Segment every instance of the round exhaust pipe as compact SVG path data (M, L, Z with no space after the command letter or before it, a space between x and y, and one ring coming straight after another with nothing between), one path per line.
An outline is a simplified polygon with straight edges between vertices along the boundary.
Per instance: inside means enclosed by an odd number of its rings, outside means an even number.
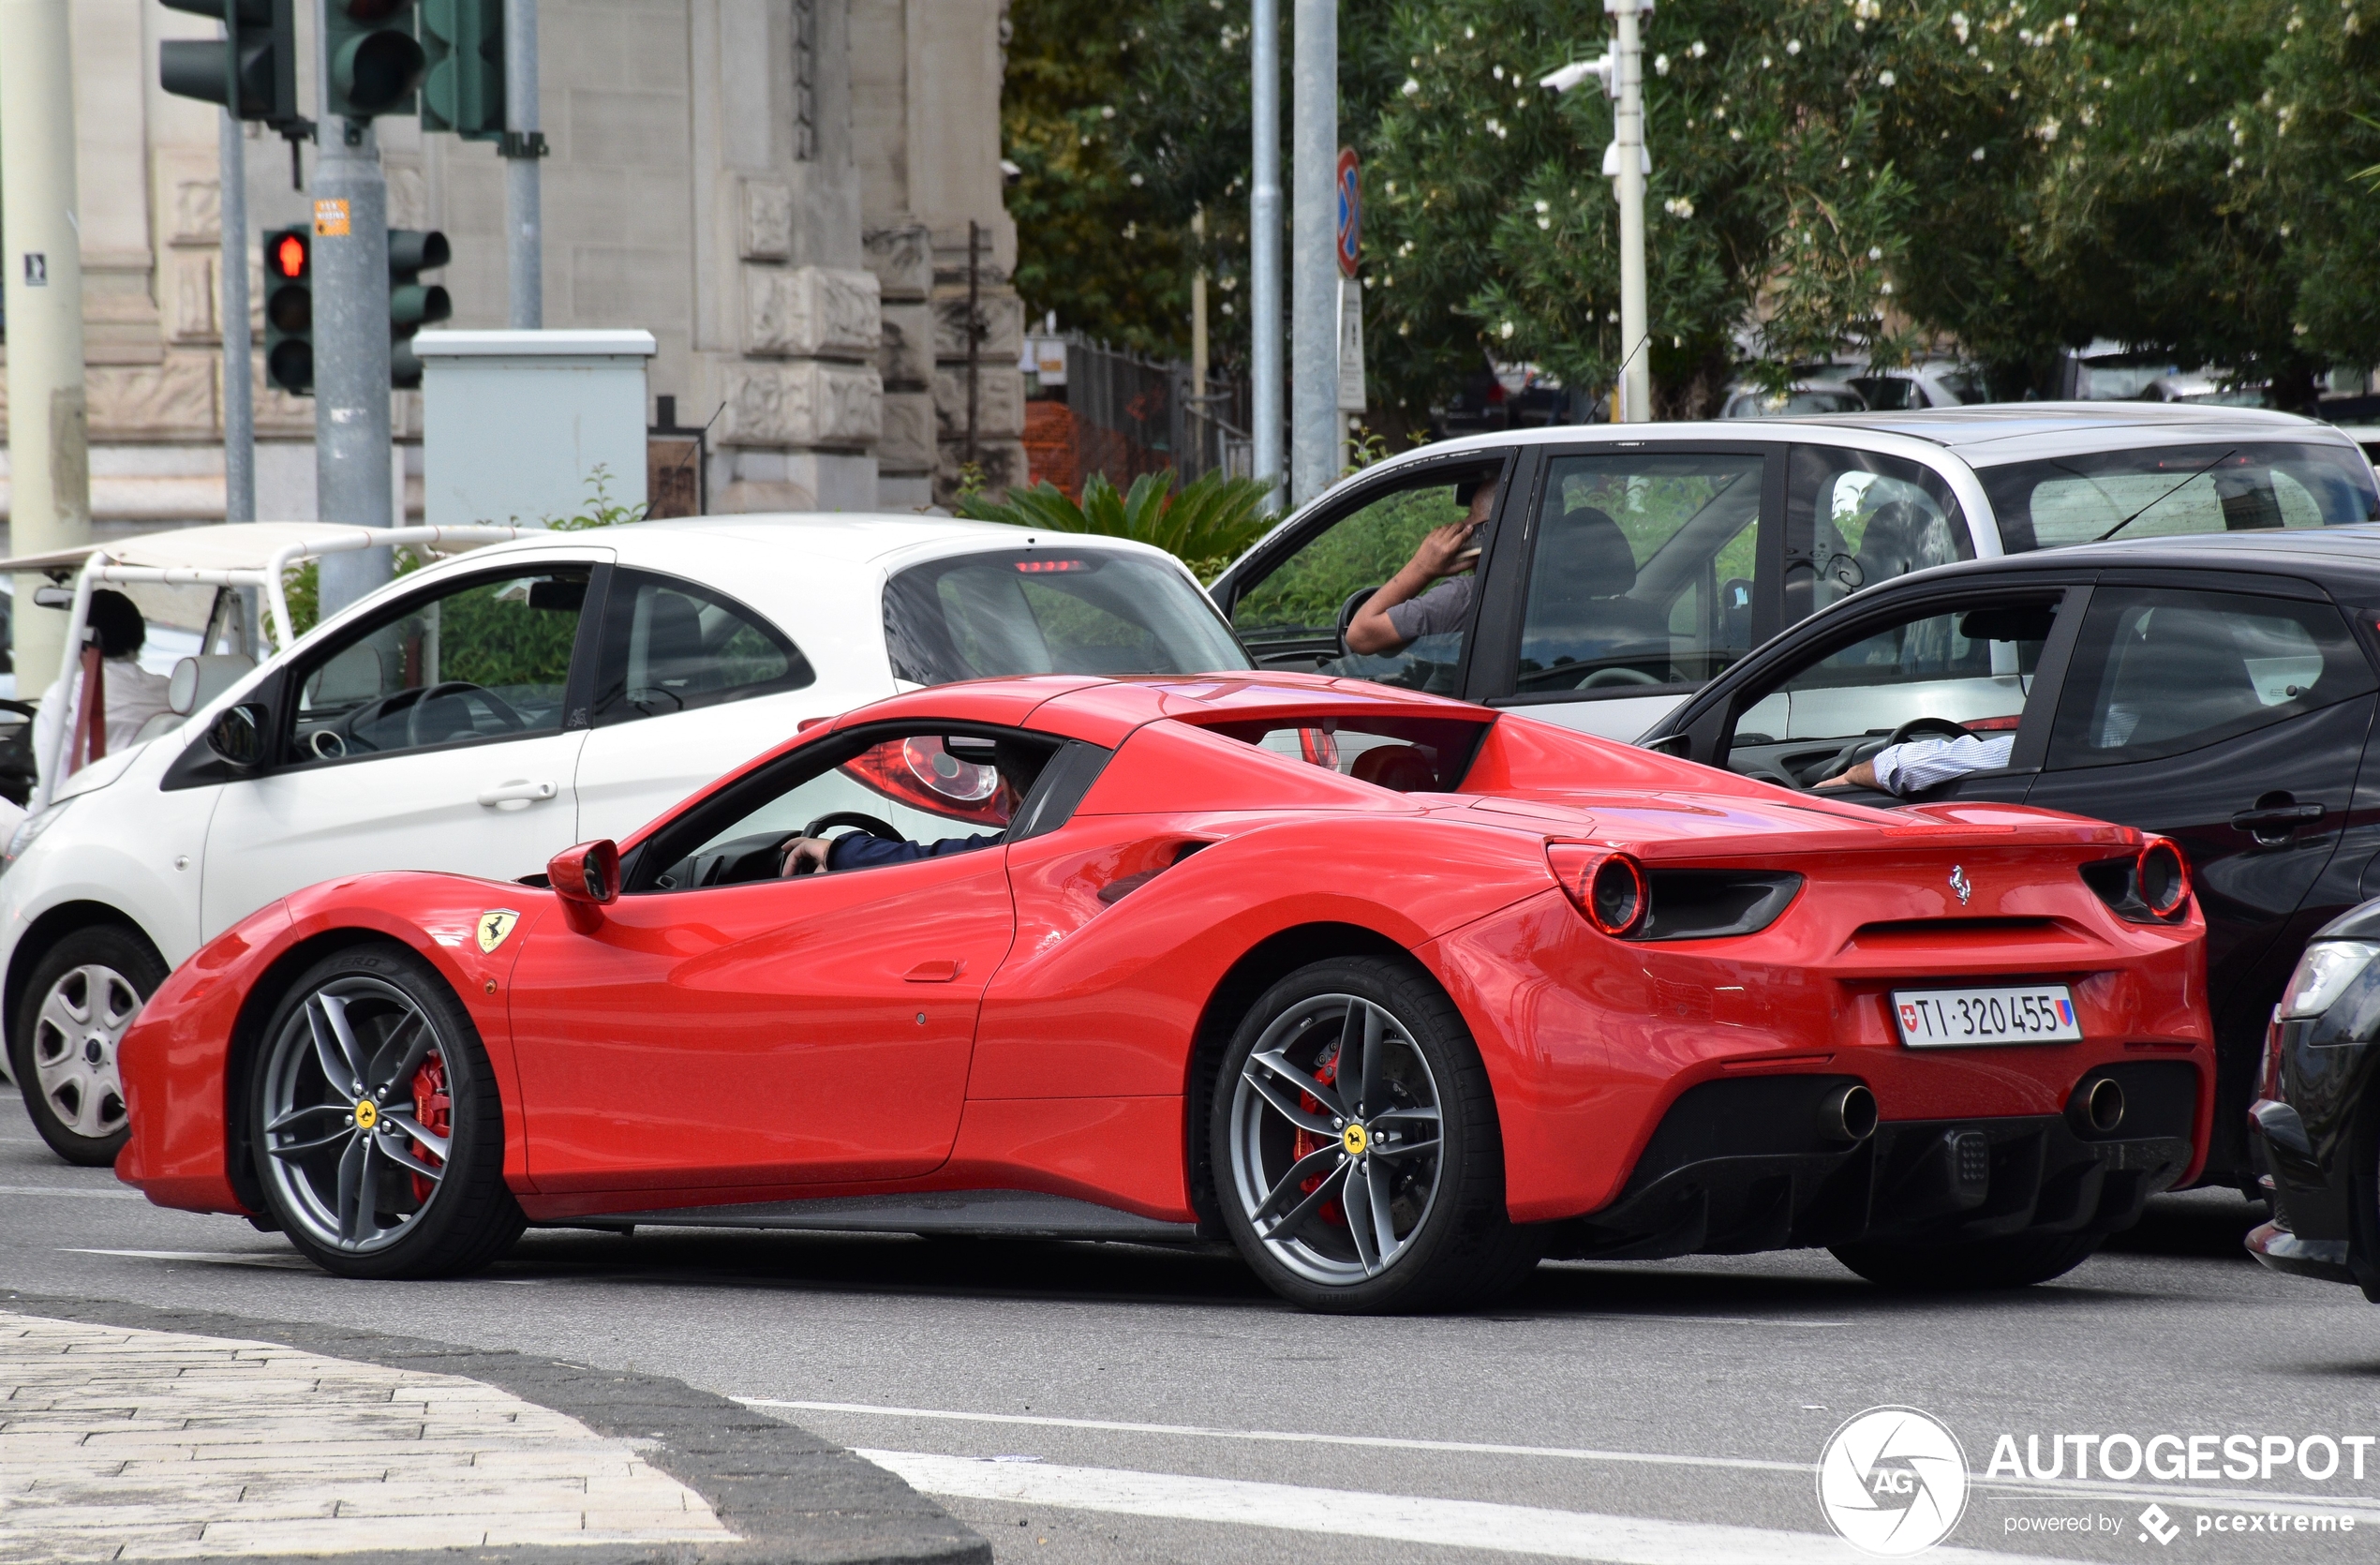
M1819 1128L1824 1137L1833 1141L1854 1144L1864 1141L1875 1131L1879 1119L1877 1102L1872 1093L1864 1083L1852 1082L1828 1093L1819 1104Z
M2126 1107L2123 1090L2114 1078L2102 1077L2090 1083L2078 1096L2080 1117L2092 1132L2102 1135L2113 1134L2122 1124Z

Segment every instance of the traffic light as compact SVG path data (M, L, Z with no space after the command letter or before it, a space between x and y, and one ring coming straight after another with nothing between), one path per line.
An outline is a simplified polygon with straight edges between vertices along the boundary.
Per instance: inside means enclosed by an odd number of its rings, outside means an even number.
M263 237L264 274L265 365L268 381L290 395L310 395L313 390L312 297L309 228L301 226L266 231Z
M412 112L415 94L425 69L425 56L412 31L412 0L328 0L324 9L325 47L331 80L326 104L327 113L364 121L381 114Z
M467 140L500 141L505 124L505 62L503 0L422 0L420 31L427 67L422 87L421 124L425 131L454 133Z
M418 277L422 270L441 268L451 261L451 249L445 236L438 231L413 231L389 230L391 364L391 383L397 388L417 388L422 382L422 365L410 347L410 336L423 325L443 320L452 315L451 298L443 286L423 284Z
M167 93L226 106L238 120L260 121L279 128L299 120L295 68L297 50L292 0L162 0L169 8L226 22L227 37L222 39L171 39L160 42L159 82Z

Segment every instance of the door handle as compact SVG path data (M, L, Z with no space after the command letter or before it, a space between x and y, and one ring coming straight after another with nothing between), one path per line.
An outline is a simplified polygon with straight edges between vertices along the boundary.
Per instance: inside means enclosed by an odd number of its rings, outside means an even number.
M2248 831L2261 839L2278 839L2286 837L2298 827L2317 823L2327 814L2326 807L2318 803L2307 803L2255 808L2235 814L2231 823L2238 828Z
M955 981L963 970L965 963L960 961L943 960L923 961L912 968L904 976L906 981L915 983L945 983Z
M558 795L558 787L555 782L513 779L482 791L477 796L477 803L483 807L495 808L509 802L535 802L552 799Z

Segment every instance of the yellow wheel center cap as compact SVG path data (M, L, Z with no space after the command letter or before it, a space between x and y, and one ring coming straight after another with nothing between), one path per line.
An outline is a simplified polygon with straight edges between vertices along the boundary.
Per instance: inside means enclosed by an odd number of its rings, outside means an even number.
M379 1116L379 1107L372 1099L365 1098L356 1101L353 1110L354 1123L360 1129L368 1130L374 1128Z
M1367 1150L1370 1140L1366 1127L1359 1123L1351 1123L1345 1127L1342 1137L1343 1145L1346 1154L1351 1156L1361 1156Z

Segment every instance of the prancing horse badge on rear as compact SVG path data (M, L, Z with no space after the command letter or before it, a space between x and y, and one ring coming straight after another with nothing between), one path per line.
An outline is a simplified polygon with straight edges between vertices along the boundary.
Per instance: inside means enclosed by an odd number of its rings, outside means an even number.
M1972 884L1963 872L1963 866L1954 865L1948 878L1948 883L1963 907L1969 903L1972 891ZM483 933L483 945L486 944L485 937Z
M520 914L513 910L492 910L481 914L477 923L477 943L483 953L491 953L504 942L518 921Z

